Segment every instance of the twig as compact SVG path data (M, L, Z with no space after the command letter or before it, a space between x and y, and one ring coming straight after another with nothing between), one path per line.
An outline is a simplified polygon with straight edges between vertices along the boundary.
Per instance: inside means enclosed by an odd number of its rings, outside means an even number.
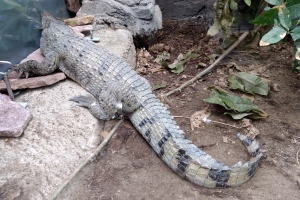
M234 125L227 124L222 122L214 121L210 120L210 122L215 123L216 123L228 126L240 129L242 127L238 127Z
M111 131L109 134L93 152L90 156L87 157L81 165L77 167L73 173L68 177L63 184L54 194L50 199L51 200L53 200L57 198L57 197L62 191L69 183L78 173L82 168L96 156L109 141L115 133L117 129L124 121L124 119L121 119L115 126Z
M299 160L299 154L300 148L297 152L296 157L297 164L300 165Z
M216 123L228 126L240 129L242 127L236 127L238 126L228 124L221 122L211 120L207 119L205 121L203 120L205 123ZM178 116L172 116L175 118L183 118L190 119L190 117Z
M190 119L190 117L178 116L172 116L175 118L183 118Z
M167 97L178 91L182 91L180 90L190 85L196 81L201 77L209 72L225 57L235 48L240 44L240 42L244 40L246 36L251 32L249 31L247 31L243 33L234 44L223 53L213 64L206 69L201 72L193 78L188 81L184 83L179 87L171 91L164 95ZM253 31L257 31L259 27L258 27Z

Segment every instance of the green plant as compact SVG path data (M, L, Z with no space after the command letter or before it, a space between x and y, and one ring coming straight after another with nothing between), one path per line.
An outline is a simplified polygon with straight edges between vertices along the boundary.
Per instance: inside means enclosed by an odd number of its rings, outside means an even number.
M273 25L273 28L262 37L259 43L260 46L265 46L276 43L280 41L287 36L290 35L293 41L295 46L293 56L292 67L299 70L300 50L300 0L259 0L261 1L253 0L235 0L238 2L244 1L244 4L249 5L248 10L252 10L255 9L256 11L254 20L250 20L251 16L246 18L253 24L260 26L266 26ZM230 35L230 29L232 24L235 19L235 14L238 9L237 3L233 0L217 0L214 6L216 13L214 21L214 25L210 27L208 31L208 35L216 35L221 29L226 38Z
M258 25L264 26L273 24L273 28L261 38L259 45L261 46L265 46L276 43L280 41L288 35L290 35L293 41L295 46L293 55L293 59L292 66L295 68L299 69L300 51L300 0L264 0L269 4L265 8L265 12L260 15L251 22L252 23Z

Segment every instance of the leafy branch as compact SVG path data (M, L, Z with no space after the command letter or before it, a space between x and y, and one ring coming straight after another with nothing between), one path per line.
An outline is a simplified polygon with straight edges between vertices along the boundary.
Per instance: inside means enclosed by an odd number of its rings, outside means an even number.
M251 9L256 9L256 15L254 20L248 20L253 24L260 26L266 26L273 25L273 28L262 37L259 43L260 46L265 46L279 42L289 35L294 42L294 47L293 60L292 65L299 70L300 50L300 0L260 0L258 5L257 2L259 1L248 0L244 0L244 3ZM235 18L235 13L237 12L238 8L233 0L217 0L214 6L216 13L214 21L214 25L210 27L207 34L212 36L217 34L221 30L225 36L229 36L231 27Z

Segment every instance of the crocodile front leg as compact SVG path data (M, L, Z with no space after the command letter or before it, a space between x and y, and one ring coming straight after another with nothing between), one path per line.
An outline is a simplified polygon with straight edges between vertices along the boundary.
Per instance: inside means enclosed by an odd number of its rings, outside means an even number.
M112 97L109 103L104 101L99 101L93 96L89 94L85 94L87 95L80 95L73 97L68 100L72 101L77 102L77 106L79 106L87 108L93 116L94 115L97 119L108 120L117 118L121 118L120 117L122 113L121 111L122 109L122 104L117 102L118 101L112 101L114 100Z
M13 66L13 70L15 70L19 71L19 77L24 73L27 79L29 75L29 73L33 73L37 75L46 75L51 73L57 69L59 67L60 57L57 52L50 52L45 55L46 56L44 60L40 63L34 60L30 60L26 62L19 64Z

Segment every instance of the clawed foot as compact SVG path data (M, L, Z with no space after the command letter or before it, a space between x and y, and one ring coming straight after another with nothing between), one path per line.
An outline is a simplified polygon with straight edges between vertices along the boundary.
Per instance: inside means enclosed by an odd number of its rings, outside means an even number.
M13 65L12 70L18 71L19 72L18 77L19 78L23 75L21 74L25 74L26 79L27 78L29 77L29 73L26 69L26 65L18 64L17 65Z

